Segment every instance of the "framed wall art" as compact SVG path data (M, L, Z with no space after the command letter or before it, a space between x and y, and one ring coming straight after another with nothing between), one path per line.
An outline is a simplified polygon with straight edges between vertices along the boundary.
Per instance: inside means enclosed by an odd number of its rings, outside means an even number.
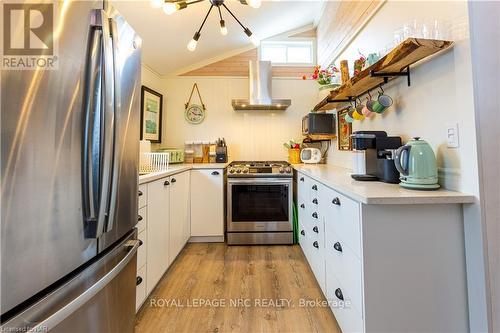
M141 127L140 136L141 140L148 140L154 143L160 143L161 141L163 95L145 86L142 86L141 91Z
M338 127L338 149L344 151L348 151L352 150L351 138L352 130L352 124L347 122L345 119L345 116L348 112L349 108L345 108L338 111L337 123Z

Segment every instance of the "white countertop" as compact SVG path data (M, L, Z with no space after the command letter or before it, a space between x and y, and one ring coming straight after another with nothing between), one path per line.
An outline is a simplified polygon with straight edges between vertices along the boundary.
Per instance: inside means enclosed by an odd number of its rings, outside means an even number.
M154 181L155 180L170 176L185 171L193 169L225 169L229 165L229 161L228 163L205 163L183 164L169 164L169 171L154 172L139 176L139 184L142 184Z
M425 191L405 189L396 184L390 184L376 181L370 182L357 181L351 178L351 170L324 164L312 165L299 164L293 165L294 169L339 192L359 202L366 204L454 204L473 203L475 199L473 195L441 189L432 191Z

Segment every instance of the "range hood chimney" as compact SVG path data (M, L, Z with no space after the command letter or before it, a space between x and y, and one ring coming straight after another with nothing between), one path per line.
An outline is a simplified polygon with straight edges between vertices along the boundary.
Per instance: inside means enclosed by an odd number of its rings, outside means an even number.
M250 110L286 110L291 104L291 99L272 99L272 69L270 61L249 61L249 91L250 99L236 99L232 100L233 109L237 111Z

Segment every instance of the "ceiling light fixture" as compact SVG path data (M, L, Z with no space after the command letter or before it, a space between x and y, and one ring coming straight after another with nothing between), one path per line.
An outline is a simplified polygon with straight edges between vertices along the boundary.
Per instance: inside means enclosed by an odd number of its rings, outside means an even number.
M241 22L224 3L225 0L208 0L211 4L211 5L202 23L187 46L189 51L193 51L197 48L197 43L201 35L201 31L210 13L214 6L217 7L220 20L220 33L224 36L228 34L226 23L222 16L221 7L225 8L227 11L243 29L244 33L248 36L250 40L255 46L259 45L260 41L250 30L249 28L244 26ZM185 0L151 0L151 6L154 8L163 8L163 10L167 15L171 15L177 11L185 8L192 4L204 1L206 0L191 0L193 1ZM261 0L239 0L240 3L255 8L259 8L261 5Z

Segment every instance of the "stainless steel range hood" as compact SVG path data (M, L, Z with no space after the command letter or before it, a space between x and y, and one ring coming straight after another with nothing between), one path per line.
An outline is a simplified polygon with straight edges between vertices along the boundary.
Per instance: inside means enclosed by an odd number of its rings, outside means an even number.
M291 99L272 99L272 69L270 61L249 61L249 87L250 99L236 99L232 100L233 109L237 111L250 110L286 110L291 104Z

